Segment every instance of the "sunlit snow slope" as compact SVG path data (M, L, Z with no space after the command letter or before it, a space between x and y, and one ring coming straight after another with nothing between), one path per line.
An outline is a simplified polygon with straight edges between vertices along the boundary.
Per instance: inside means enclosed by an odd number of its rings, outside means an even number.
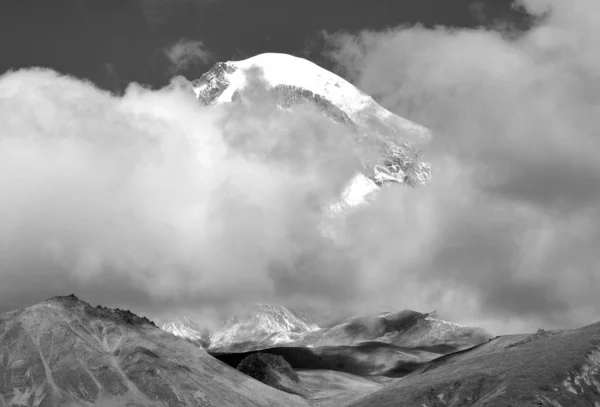
M234 316L227 321L222 328L214 332L211 336L210 350L216 351L237 349L237 351L268 347L300 341L308 334L319 331L319 327L302 319L283 306L277 306L266 304L257 304L246 313Z

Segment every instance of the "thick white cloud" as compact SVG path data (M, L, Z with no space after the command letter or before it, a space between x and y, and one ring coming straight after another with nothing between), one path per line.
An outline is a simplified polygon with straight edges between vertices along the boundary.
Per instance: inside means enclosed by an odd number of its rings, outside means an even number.
M600 210L598 204L600 197L600 141L598 135L600 127L600 52L600 2L582 0L567 2L530 0L519 3L533 13L544 16L538 26L520 35L492 30L404 27L382 32L364 32L354 35L340 33L328 36L333 48L331 55L349 78L391 110L432 128L436 135L429 155L434 167L433 184L411 196L403 210L415 225L409 233L396 233L398 247L423 241L399 258L402 278L416 277L421 298L439 285L440 300L430 300L452 319L477 321L496 332L544 327L568 327L594 322L600 310L595 291L600 281ZM422 301L408 294L406 306Z
M359 164L345 129L331 123L319 113L300 106L292 112L275 108L265 95L256 94L254 103L223 109L202 107L184 80L176 80L167 88L153 92L132 84L122 97L104 92L87 83L46 70L30 69L5 74L0 81L0 307L4 310L36 302L51 296L74 292L91 302L127 306L151 315L185 308L198 311L213 307L224 309L251 301L277 301L297 295L311 297L313 287L332 285L318 270L327 261L335 268L338 261L325 254L336 250L332 242L319 244L320 201L334 197ZM312 278L301 276L302 271L280 266L302 257ZM335 288L314 295L327 301Z

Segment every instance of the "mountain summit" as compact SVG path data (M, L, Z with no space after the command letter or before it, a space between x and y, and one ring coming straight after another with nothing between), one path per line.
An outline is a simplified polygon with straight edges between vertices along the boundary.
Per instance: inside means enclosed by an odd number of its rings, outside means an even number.
M192 84L197 97L206 105L212 105L238 102L243 99L243 90L250 84L261 83L281 108L288 108L294 104L307 103L311 104L332 121L348 126L355 138L369 153L363 161L366 176L379 186L394 183L404 183L414 186L425 184L431 178L431 168L421 157L420 148L430 140L432 134L427 128L394 114L381 106L369 96L339 76L307 60L285 54L265 53L240 61L219 62Z
M178 317L161 324L161 329L174 335L194 342L206 348L210 343L210 333L208 329L200 323L187 317Z
M318 326L307 321L296 315L285 307L267 304L257 304L245 313L233 316L218 330L211 335L210 351L217 351L237 349L247 350L253 348L262 348L295 342L303 339L306 335L321 330Z

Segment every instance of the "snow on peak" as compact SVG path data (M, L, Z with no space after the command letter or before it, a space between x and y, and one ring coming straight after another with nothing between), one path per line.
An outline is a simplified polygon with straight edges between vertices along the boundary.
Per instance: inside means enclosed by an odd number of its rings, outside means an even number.
M278 107L288 109L294 104L309 103L329 119L346 127L348 131L343 133L354 140L360 147L363 171L349 180L341 196L327 205L329 213L336 218L352 208L368 203L375 195L379 187L394 184L404 184L415 186L427 184L431 176L431 167L421 156L420 149L431 139L431 133L427 128L394 114L380 105L369 96L341 77L305 59L282 53L265 53L243 60L216 63L210 70L192 82L193 89L199 99L206 105L218 105L238 102L245 97L244 89L250 84L263 86L269 92ZM327 218L322 230L335 234L335 227Z
M319 327L304 320L297 316L284 306L277 306L269 304L256 304L260 311L256 314L256 318L265 323L267 327L274 331L303 332L310 332L319 330Z
M230 66L235 68L235 72L229 77L230 87L219 97L218 102L231 101L234 92L246 85L248 78L248 70L255 68L260 69L261 78L269 87L273 88L281 85L292 86L308 90L316 94L327 97L328 100L339 107L349 109L360 109L373 101L370 97L357 89L347 81L336 75L305 59L286 54L272 53L265 53L240 61L226 63Z
M248 84L252 69L257 69L260 76L267 88L276 88L280 86L291 87L307 91L324 98L343 111L360 127L373 127L373 117L379 121L377 127L383 127L378 131L385 130L398 133L407 141L421 143L429 141L431 134L429 129L411 121L398 116L379 105L369 96L344 79L308 60L287 54L277 53L265 53L240 61L230 61L215 65L216 71L193 82L194 91L198 97L208 92L213 96L209 103L223 103L232 101L236 92L242 89ZM223 88L216 91L216 87Z
M351 208L359 207L369 203L369 201L379 188L373 181L361 173L357 173L348 183L345 187L339 199L330 206L330 210L335 214L343 213L344 212Z
M426 317L425 320L430 321L437 325L441 326L445 326L449 328L454 328L458 329L463 328L467 328L467 326L463 325L453 322L439 319L431 317Z
M161 325L161 329L176 336L194 341L206 342L208 338L208 330L204 326L185 317L176 318Z
M320 331L319 327L297 316L285 307L267 304L256 304L247 313L234 316L227 321L222 328L211 335L211 349L222 349L231 348L237 345L250 343L259 346L270 346L283 343L289 343L300 339L305 335L311 332Z

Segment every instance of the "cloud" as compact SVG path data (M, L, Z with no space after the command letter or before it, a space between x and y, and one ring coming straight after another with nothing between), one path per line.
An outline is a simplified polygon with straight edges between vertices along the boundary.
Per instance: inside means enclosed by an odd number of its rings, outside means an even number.
M322 202L335 197L360 164L346 129L333 123L311 108L299 105L290 111L276 108L269 95L261 91L259 72L241 104L227 108L202 108L185 79L177 78L166 88L154 92L132 83L122 97L100 90L86 82L45 69L30 69L7 73L0 78L0 258L0 311L4 311L72 292L93 303L127 307L150 317L182 310L206 313L229 310L257 300L278 302L295 298L329 301L343 299L353 283L349 280L336 290L316 287L331 287L346 261L333 255L339 250L336 243L321 237Z
M202 41L182 39L179 41L164 49L164 53L171 64L171 74L176 74L198 63L207 64L212 60L212 56Z
M395 112L432 128L435 136L426 157L434 164L431 185L417 189L398 187L382 189L373 204L332 220L323 209L358 168L360 153L347 130L305 105L281 110L263 89L258 71L236 106L202 108L184 78L176 78L170 86L154 92L133 83L121 97L100 90L88 83L47 70L27 69L0 76L0 311L25 306L55 295L74 293L91 302L128 308L151 317L172 313L222 314L254 301L313 306L334 313L360 313L383 309L411 308L421 311L439 310L441 316L460 322L478 324L496 333L582 325L596 319L600 233L598 141L599 116L598 67L595 3L578 0L568 7L556 2L538 26L521 36L498 31L409 28L330 37L336 59L357 84ZM333 223L337 239L329 239L322 229Z
M415 280L416 291L401 289L396 293L405 299L406 306L429 303L454 320L475 321L497 332L548 327L569 327L594 322L600 310L594 290L600 280L600 258L596 250L600 245L600 161L596 158L600 148L600 88L598 84L600 32L600 3L588 0L573 1L529 0L514 4L542 17L538 25L522 34L481 29L473 30L444 28L400 27L380 32L365 31L356 35L341 33L328 35L332 58L352 81L391 110L431 128L436 136L429 152L434 171L433 184L403 200L402 216L410 219L410 230L396 232L394 244L407 251L400 256L390 255L390 264L397 260L399 280Z

